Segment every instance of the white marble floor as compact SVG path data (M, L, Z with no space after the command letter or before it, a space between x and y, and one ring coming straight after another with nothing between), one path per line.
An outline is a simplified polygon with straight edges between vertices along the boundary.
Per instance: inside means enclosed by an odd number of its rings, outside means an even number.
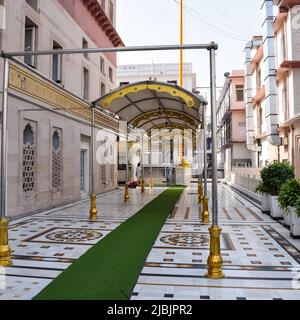
M292 240L287 230L279 223L261 213L260 209L235 192L225 185L219 185L219 210L220 224L222 228L221 246L224 263L225 278L221 280L212 280L205 277L209 247L209 241L208 226L199 223L200 210L197 199L196 185L191 185L184 193L160 233L149 255L133 292L131 300L208 300L243 300L247 299L254 300L261 299L265 300L278 299L300 299L300 290L293 289L293 280L300 269L300 240Z
M219 208L220 224L223 230L221 240L222 255L224 260L225 279L219 280L212 280L205 277L209 245L208 226L199 223L200 211L197 199L196 184L187 188L163 227L145 263L133 292L131 300L191 300L224 299L228 300L263 299L300 299L300 290L293 289L292 284L297 271L300 271L300 240L292 240L287 229L269 217L261 213L260 209L225 185L219 185ZM94 223L89 220L89 202L85 201L15 220L10 223L9 237L12 250L13 266L0 269L0 300L21 299L31 299L94 244L102 239L164 190L160 187L151 194L147 193L142 196L139 189L131 191L131 200L126 206L123 201L123 191L118 191L102 196L97 200L99 213L99 218Z
M15 220L10 223L9 234L13 265L9 267L0 269L0 300L20 300L31 299L37 294L72 263L88 250L91 246L99 241L112 231L116 229L120 224L133 215L162 192L165 188L157 188L151 193L147 192L142 196L139 189L130 190L130 200L126 205L123 200L123 190L116 191L99 197L96 202L99 213L97 221L89 221L89 201L84 201L61 208L55 209Z

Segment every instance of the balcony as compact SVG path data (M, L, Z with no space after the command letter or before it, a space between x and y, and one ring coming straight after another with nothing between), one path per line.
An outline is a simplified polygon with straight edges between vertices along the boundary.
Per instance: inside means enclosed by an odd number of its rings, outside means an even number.
M289 8L293 5L300 5L300 0L283 0L279 1L277 0L273 0L273 5L278 5L279 2L280 10L281 11L285 10Z
M265 95L265 86L262 86L259 90L256 95L253 99L254 104L256 105L258 104L264 99Z
M287 61L287 60L283 62L282 63L280 66L282 68L289 69L300 68L300 60L298 61Z

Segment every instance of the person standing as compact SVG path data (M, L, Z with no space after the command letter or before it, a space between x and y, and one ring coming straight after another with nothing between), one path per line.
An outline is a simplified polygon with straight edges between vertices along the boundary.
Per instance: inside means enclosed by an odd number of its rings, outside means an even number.
M139 182L140 185L140 181L142 177L142 170L141 163L138 163L136 170L136 175L137 179Z
M167 184L168 186L172 185L173 175L172 170L173 169L169 167L167 170L167 178L166 176Z

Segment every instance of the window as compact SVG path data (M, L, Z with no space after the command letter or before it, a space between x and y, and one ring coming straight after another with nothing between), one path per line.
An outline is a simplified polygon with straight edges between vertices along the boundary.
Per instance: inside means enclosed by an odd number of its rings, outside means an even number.
M61 141L61 130L56 128L52 136L52 187L54 191L58 191L61 187L61 176L62 162Z
M110 156L113 156L114 149L114 145L112 144L110 144Z
M80 185L81 191L84 191L85 189L85 156L86 152L85 150L81 150L80 155Z
M104 164L102 165L101 166L101 177L102 183L107 181L107 166L108 165ZM106 184L105 185L106 187Z
M60 54L54 54L52 57L52 80L58 83L61 83L62 77L62 55ZM62 48L58 43L54 41L53 44L53 50L61 50Z
M106 90L105 85L104 83L101 83L101 94L100 92L101 96L104 96L106 94Z
M262 133L263 129L263 111L262 107L259 107L259 133Z
M25 192L33 192L35 189L35 162L36 164L35 157L35 140L33 128L32 124L29 123L28 122L23 131L23 181L22 179L23 184L22 184L24 193Z
M84 49L88 49L88 41L87 40L83 38L82 44L82 48ZM86 59L88 59L88 53L85 53L83 54Z
M212 138L208 137L207 140L207 150L211 150L212 144Z
M286 83L285 81L282 91L282 110L284 114L284 121L286 121L288 117L288 107L287 94L287 90Z
M109 67L109 78L112 83L113 81L113 71L111 67Z
M287 57L286 50L287 52L286 47L286 42L285 33L283 30L281 37L281 57L283 61L286 60L286 55Z
M177 85L177 80L170 80L172 81L167 81L167 83L175 85Z
M36 11L38 10L38 0L26 0L26 2L30 7Z
M84 66L83 71L83 99L88 100L89 100L89 73L88 68L87 70Z
M173 164L174 164L174 139L170 139L170 163Z
M36 50L37 26L32 22L32 21L27 18L26 17L25 26L25 41L24 50L27 51L32 51ZM35 68L36 66L36 60L35 56L31 55L27 56L25 56L24 61L26 64L30 66Z
M120 85L121 86L125 86L130 84L130 82L120 82L119 86Z
M33 145L34 143L34 134L32 128L30 124L27 124L23 132L23 144L26 145Z
M238 124L239 132L242 137L245 137L246 135L246 122L239 122Z
M244 101L244 86L242 85L237 85L236 88L236 99L239 103L240 102Z
M260 68L257 72L257 90L258 92L261 88L262 84L262 75L261 70Z
M159 163L163 163L164 162L163 153L164 153L163 146L163 141L162 136L159 136L159 143L158 141L159 147Z
M103 58L101 56L100 59L100 70L103 75L105 74L105 63Z
M112 1L110 1L110 6L109 17L112 24L114 23L114 6Z

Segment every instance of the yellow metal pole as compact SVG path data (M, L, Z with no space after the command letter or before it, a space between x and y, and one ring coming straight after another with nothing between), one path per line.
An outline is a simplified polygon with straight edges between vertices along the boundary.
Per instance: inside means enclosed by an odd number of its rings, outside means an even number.
M141 181L141 193L144 194L145 192L145 183L144 176Z
M182 47L183 43L183 0L180 0L180 44ZM180 49L180 86L183 87L183 49Z
M142 146L141 155L142 174L141 187L141 193L144 194L145 192L145 184L144 167L144 132L142 132L141 137Z
M95 163L94 159L95 155L95 107L93 104L92 109L91 129L92 147L92 192L90 198L90 219L92 220L96 220L97 218L98 211L97 210L97 200L95 192L95 182L94 177L95 167Z
M148 142L149 140L149 144L150 158L150 170L149 185L150 192L154 191L153 190L153 184L152 169L152 140L150 135Z
M7 122L8 100L8 94L9 72L9 62L8 58L4 58L3 81L2 108L1 131L1 139L0 143L1 147L0 154L0 163L1 161L0 176L0 267L6 267L12 264L11 257L11 252L8 240L8 230L7 209L7 148L8 143L7 138Z
M222 268L223 264L223 260L221 254L220 241L220 237L222 229L218 226L217 225L209 228L210 238L210 254L207 261L208 266L208 270L206 276L211 279L220 279L224 278L224 274Z
M153 187L154 185L153 181L153 177L151 176L150 175L149 182L149 186L151 193L153 191Z
M90 197L90 219L93 220L97 220L97 198L95 193L93 192Z
M198 187L198 202L201 203L203 202L204 195L203 192L203 187L201 182L199 182Z
M207 224L209 223L209 201L208 197L203 196L202 205L202 223Z
M0 266L6 267L11 265L12 263L10 253L11 255L11 252L8 241L8 220L5 218L1 219L0 220Z
M130 196L129 195L129 191L128 182L126 182L125 187L124 201L127 203L129 200Z
M128 152L128 123L126 126L126 174L125 189L124 200L126 204L128 202L130 198L129 191L129 185L128 187L129 179L129 169ZM132 180L134 180L133 178Z

